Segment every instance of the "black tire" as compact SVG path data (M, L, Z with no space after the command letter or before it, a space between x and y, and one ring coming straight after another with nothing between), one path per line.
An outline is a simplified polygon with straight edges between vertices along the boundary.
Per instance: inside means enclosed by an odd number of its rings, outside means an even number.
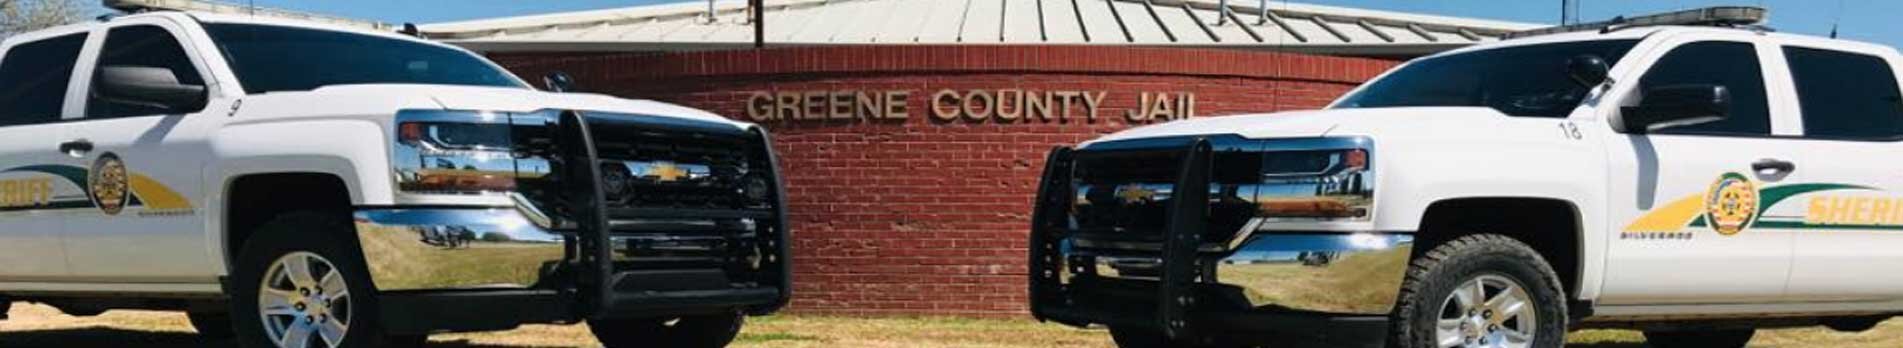
M1755 329L1734 329L1732 330L1698 331L1644 331L1648 346L1660 348L1741 348L1746 346L1755 334Z
M1111 327L1109 331L1114 341L1119 348L1171 348L1177 346L1159 330L1143 328Z
M294 253L310 253L321 257L334 266L332 270L342 277L349 292L349 300L344 313L331 313L337 321L348 317L348 328L337 348L375 348L385 343L379 320L378 301L360 251L356 249L354 229L347 217L309 212L299 212L279 216L259 228L244 246L235 261L231 278L231 310L238 346L253 348L279 348L267 335L259 301L266 274L278 260ZM312 346L321 348L324 343L320 337Z
M718 348L727 346L737 337L744 323L744 315L737 314L694 316L671 318L620 319L608 320L591 320L587 322L591 331L606 348L637 348L641 347L666 348Z
M1454 239L1420 254L1411 263L1403 283L1396 307L1390 318L1391 327L1387 343L1388 347L1405 348L1436 347L1436 325L1443 316L1443 307L1456 288L1475 280L1486 278L1511 280L1523 290L1533 306L1535 322L1529 325L1532 336L1531 348L1559 348L1565 341L1568 315L1564 293L1558 278L1547 261L1530 247L1511 238L1499 235L1477 234Z
M391 335L385 337L383 348L418 348L428 346L429 335Z
M1159 330L1147 328L1111 327L1110 332L1113 340L1119 348L1228 348L1245 346L1200 339L1171 339Z
M200 336L207 339L216 340L229 339L235 335L231 320L231 316L226 313L188 313L187 316L190 322Z

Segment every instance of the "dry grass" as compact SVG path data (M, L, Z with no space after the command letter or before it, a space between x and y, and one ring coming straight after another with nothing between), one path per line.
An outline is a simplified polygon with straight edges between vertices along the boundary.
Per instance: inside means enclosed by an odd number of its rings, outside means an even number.
M542 264L525 263L518 260L544 260L561 259L562 250L558 248L524 247L517 245L475 241L465 248L452 250L423 246L415 241L420 235L408 229L367 227L359 224L359 229L373 232L359 235L366 254L388 255L375 261L371 268L408 276L396 277L399 281L387 279L378 285L393 288L436 288L472 284L507 284L516 279L534 279Z
M1394 292L1377 290L1399 288L1402 280L1398 275L1405 271L1407 253L1377 253L1373 254L1352 254L1337 260L1323 273L1324 268L1305 266L1298 261L1280 263L1228 266L1221 276L1223 282L1242 285L1248 291L1244 294L1254 303L1298 303L1314 310L1351 313L1384 311L1386 308L1370 308L1367 304L1394 303ZM1350 278L1329 277L1328 274L1354 274L1359 276Z
M753 318L734 346L738 348L813 348L854 347L877 348L951 348L1112 347L1106 334L1096 330L1077 330L1055 325L1043 325L1024 320L1001 320L942 318L885 318L877 319L809 316L777 316L762 318ZM99 348L137 346L153 348L226 347L229 342L209 342L199 339L182 314L136 311L114 311L94 318L77 318L61 314L49 307L20 303L12 310L13 320L0 321L0 347L36 347ZM597 345L584 326L531 325L509 332L433 336L433 347L519 348L593 347Z
M1107 348L1112 346L1102 330L1079 330L1021 320L1001 320L938 318L854 318L807 316L776 316L753 320L734 347L747 348L813 348L817 347L870 348L1037 348L1052 347ZM230 346L229 342L211 342L199 340L181 314L119 310L94 318L71 318L45 306L15 304L12 320L0 321L0 347L106 348L111 347L189 348ZM594 347L594 343L584 327L535 325L508 332L434 336L432 347L491 348L531 348ZM1762 331L1752 347L1779 348L1824 347L1871 348L1903 347L1903 321L1891 321L1873 331L1859 334L1837 333L1824 329L1787 329ZM1644 348L1640 335L1626 331L1593 330L1573 333L1570 346L1593 348Z

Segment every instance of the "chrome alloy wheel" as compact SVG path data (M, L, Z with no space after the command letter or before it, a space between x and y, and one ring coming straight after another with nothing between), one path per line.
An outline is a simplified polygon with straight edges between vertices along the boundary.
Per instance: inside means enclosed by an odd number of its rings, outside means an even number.
M268 269L261 286L258 297L261 318L268 338L280 348L340 347L350 328L352 309L351 295L343 275L332 262L317 254L306 252L294 252L276 260Z
M1436 324L1436 341L1439 348L1518 348L1531 346L1535 339L1538 318L1534 303L1523 286L1511 279L1495 275L1482 275L1463 283L1454 289L1443 302Z

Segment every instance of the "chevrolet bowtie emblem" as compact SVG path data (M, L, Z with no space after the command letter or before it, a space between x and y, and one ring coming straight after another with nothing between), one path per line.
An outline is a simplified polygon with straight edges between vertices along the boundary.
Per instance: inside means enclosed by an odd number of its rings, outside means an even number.
M1124 204L1135 204L1153 200L1157 192L1137 184L1128 185L1118 186L1115 190L1115 194Z
M690 174L673 163L665 162L656 162L649 169L649 174L655 176L658 182L672 182L677 181L686 177Z

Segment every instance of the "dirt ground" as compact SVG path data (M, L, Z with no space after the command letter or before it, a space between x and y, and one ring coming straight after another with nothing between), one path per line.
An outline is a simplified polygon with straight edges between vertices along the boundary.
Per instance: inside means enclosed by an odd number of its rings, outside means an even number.
M1022 320L1000 320L941 318L858 318L811 316L777 316L753 319L734 347L742 348L1048 348L1052 347L1105 348L1113 347L1102 330L1080 330ZM66 316L46 306L15 304L10 321L0 321L0 347L115 348L119 347L182 348L230 347L230 342L203 340L197 336L182 314L135 311L114 311L98 317L82 318ZM584 327L532 325L514 331L491 333L432 336L432 348L537 348L596 347ZM1868 333L1836 333L1822 328L1770 330L1761 332L1751 347L1821 347L1886 348L1903 347L1903 320L1893 320ZM1645 348L1637 332L1595 330L1572 333L1570 347L1597 348Z

